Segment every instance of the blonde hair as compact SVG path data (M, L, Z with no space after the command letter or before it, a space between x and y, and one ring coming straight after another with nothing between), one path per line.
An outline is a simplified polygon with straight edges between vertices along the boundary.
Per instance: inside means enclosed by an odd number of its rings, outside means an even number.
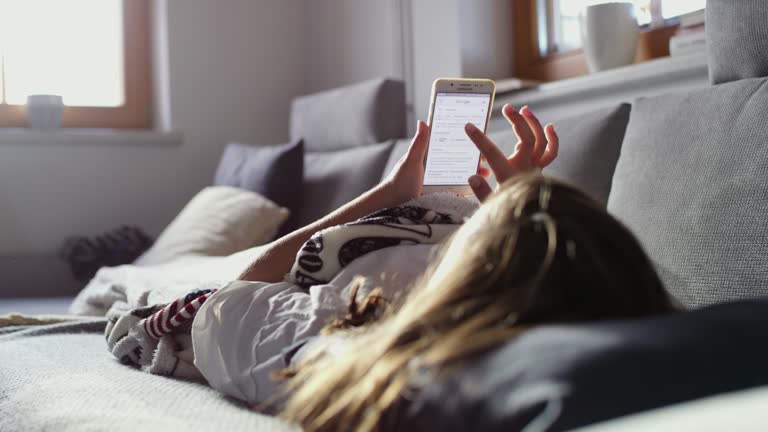
M637 317L674 310L672 303L643 250L630 232L591 199L576 189L538 174L526 174L508 180L454 236L443 249L441 256L415 285L403 303L362 329L346 330L351 336L344 355L316 353L299 365L287 387L290 395L281 415L302 425L306 431L379 430L389 409L414 386L418 372L442 373L480 353L504 344L528 327L546 323Z

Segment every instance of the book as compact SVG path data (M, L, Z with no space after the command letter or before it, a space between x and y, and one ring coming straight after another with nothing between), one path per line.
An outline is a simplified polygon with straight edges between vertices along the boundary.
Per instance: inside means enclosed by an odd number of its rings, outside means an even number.
M696 32L685 33L676 35L670 38L670 56L677 56L697 53L706 52L707 48L706 35L705 31L698 31Z

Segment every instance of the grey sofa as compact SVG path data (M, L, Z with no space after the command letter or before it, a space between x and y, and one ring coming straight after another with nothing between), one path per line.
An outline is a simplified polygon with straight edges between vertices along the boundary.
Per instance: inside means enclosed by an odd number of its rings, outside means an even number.
M658 267L667 286L693 312L644 320L543 327L483 356L455 373L439 376L398 406L391 424L398 430L565 430L699 398L768 384L768 349L763 342L768 327L768 222L768 66L766 62L768 7L762 0L709 0L708 10L713 84L710 88L633 101L555 122L562 142L561 156L548 173L578 185L602 203L637 234ZM255 413L201 385L144 374L121 365L108 354L102 337L103 319L84 323L16 328L0 332L0 430L154 430L160 426L182 430L294 430L275 419ZM403 154L410 140L405 137L403 85L392 80L376 80L295 100L291 116L291 139L303 141L305 174L302 205L293 223L300 224L328 211L377 183ZM511 132L502 130L491 137L509 153L514 144Z

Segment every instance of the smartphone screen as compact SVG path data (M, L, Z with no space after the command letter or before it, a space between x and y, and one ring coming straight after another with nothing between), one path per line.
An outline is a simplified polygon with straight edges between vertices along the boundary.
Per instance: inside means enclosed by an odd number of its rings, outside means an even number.
M435 98L431 123L431 135L425 165L424 185L434 186L467 185L469 177L477 173L480 160L480 152L466 135L465 128L466 123L472 123L481 130L485 130L491 99L491 94L457 93L437 93Z

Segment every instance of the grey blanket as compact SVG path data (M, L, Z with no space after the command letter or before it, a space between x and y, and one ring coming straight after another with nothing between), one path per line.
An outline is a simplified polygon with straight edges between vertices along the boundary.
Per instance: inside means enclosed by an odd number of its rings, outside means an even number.
M103 333L106 319L92 319L38 326L26 325L0 328L0 431L6 432L63 431L92 431L129 432L163 430L180 431L291 431L298 430L275 418L256 413L201 384L147 374L122 365L104 349Z

